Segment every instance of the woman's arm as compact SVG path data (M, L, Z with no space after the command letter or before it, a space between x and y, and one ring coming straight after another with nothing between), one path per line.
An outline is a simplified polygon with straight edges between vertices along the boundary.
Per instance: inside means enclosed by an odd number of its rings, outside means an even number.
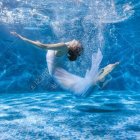
M51 44L44 44L38 41L34 41L24 37L20 35L15 32L10 32L11 34L16 36L20 38L22 40L34 45L40 48L48 50L59 50L63 48L63 47L67 47L67 44L63 43Z

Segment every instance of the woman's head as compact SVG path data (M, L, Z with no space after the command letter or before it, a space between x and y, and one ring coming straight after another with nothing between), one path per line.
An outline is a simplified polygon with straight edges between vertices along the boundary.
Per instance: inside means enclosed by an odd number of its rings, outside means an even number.
M70 61L75 61L76 60L78 56L80 56L83 50L83 48L80 42L76 40L74 40L70 42L69 42L68 46L69 44L68 57Z

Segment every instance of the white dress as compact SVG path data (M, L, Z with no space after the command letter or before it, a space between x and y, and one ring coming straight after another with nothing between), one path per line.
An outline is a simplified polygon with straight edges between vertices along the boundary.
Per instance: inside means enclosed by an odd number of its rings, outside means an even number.
M57 68L64 68L64 62L66 61L65 58L66 60L66 55L60 56L62 57L57 57L55 51L53 50L48 50L47 55L46 53L46 58L49 74L52 76L54 76L55 72Z
M47 62L48 68L50 75L52 75L59 85L63 88L77 95L83 96L87 96L85 95L89 94L89 90L91 90L96 84L97 78L99 74L99 66L102 60L102 56L103 57L101 52L98 48L98 52L93 54L92 57L92 62L90 70L87 70L87 71L84 77L81 77L77 75L70 73L63 68L63 64L66 58L66 56L56 57L55 55L55 51L49 50L46 56L46 60Z

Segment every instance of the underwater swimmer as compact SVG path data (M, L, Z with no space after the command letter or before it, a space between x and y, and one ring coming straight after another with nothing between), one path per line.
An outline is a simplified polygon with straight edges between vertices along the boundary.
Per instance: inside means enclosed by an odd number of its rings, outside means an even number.
M56 68L58 67L62 67L63 62L63 60L64 62L67 57L69 61L73 61L77 60L77 59L81 54L83 52L83 48L80 43L79 41L75 40L69 41L71 42L64 43L48 44L44 44L38 41L34 41L26 38L20 35L15 32L11 32L11 34L16 36L22 40L29 43L34 45L45 50L46 52L47 50L46 59L48 65L49 73L50 75L54 75L55 71Z
M83 51L83 48L80 42L76 40L73 40L69 42L64 43L48 44L44 44L38 41L34 41L24 37L20 35L15 32L11 32L11 34L16 36L22 40L29 43L34 45L47 51L46 58L49 74L54 77L55 80L59 83L61 87L74 93L77 95L83 95L91 86L95 86L101 82L103 82L107 75L111 73L114 68L119 64L119 62L113 63L115 64L110 64L104 68L100 71L99 70L99 66L102 60L102 54L100 50L98 48L98 52L92 55L92 64L90 70L87 70L87 72L85 75L85 77L81 77L68 72L68 71L65 70L63 64L66 60L68 57L69 61L76 61Z

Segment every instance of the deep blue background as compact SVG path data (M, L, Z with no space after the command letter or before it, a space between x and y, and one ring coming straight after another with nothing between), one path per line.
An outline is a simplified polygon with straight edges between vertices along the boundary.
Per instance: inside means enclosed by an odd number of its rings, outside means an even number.
M59 86L55 84L51 77L47 74L43 77L47 66L45 57L46 53L45 51L38 49L10 35L9 31L15 31L31 39L40 41L46 43L53 43L63 41L68 41L73 39L77 39L81 41L85 49L85 52L78 61L71 64L67 61L66 63L68 70L76 74L83 76L87 67L90 67L90 63L92 52L96 51L99 46L101 48L104 56L101 66L102 67L110 63L118 61L122 62L120 65L111 75L113 79L110 82L104 89L117 90L140 90L140 25L140 13L138 1L123 1L125 2L114 1L117 10L127 4L135 7L132 16L125 20L117 23L113 23L116 17L110 16L113 22L105 23L101 23L94 17L107 12L104 7L108 4L105 0L97 5L91 1L84 2L76 1L69 1L63 2L57 1L35 1L27 2L2 0L0 3L1 8L0 15L1 19L0 20L0 93L11 92L42 92L56 90L60 89ZM100 8L104 13L98 13L99 9ZM108 12L106 16L110 17ZM31 16L30 9L33 13ZM21 13L17 10L21 9ZM87 18L88 15L92 17ZM7 13L9 12L10 16Z

